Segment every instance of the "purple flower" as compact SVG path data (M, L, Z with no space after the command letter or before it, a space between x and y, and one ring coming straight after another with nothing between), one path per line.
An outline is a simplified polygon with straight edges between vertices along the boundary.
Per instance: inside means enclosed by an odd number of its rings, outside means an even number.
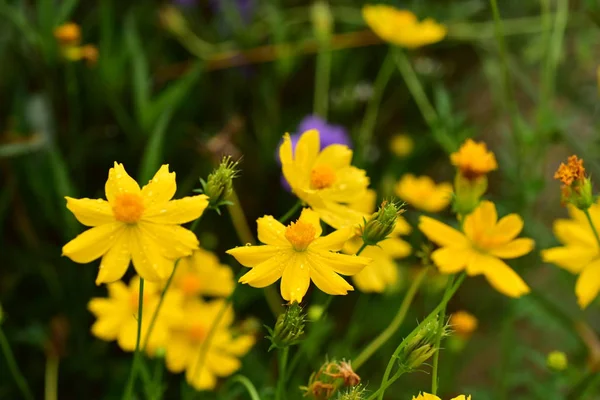
M301 121L295 134L290 135L293 150L294 150L297 142L302 134L303 133L309 130L314 129L318 130L320 134L320 150L332 144L342 144L352 148L352 144L347 131L343 126L339 125L328 124L325 120L320 117L315 115L311 115L306 117ZM282 175L281 178L281 185L288 191L292 191L288 183ZM279 156L279 147L278 145L276 156L277 161L281 166L281 162Z

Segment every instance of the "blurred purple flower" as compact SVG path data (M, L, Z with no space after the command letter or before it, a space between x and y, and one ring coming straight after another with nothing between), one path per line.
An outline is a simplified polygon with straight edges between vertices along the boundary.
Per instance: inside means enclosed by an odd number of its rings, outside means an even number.
M319 130L320 135L320 150L332 144L342 144L352 148L352 144L347 131L343 126L339 125L329 124L319 116L312 115L304 118L298 125L297 132L291 135L292 149L295 149L296 144L302 134L306 131L313 129ZM281 178L281 185L288 191L292 191L288 183L282 175ZM276 153L276 159L279 165L282 165L279 157L279 147L282 143L281 141Z

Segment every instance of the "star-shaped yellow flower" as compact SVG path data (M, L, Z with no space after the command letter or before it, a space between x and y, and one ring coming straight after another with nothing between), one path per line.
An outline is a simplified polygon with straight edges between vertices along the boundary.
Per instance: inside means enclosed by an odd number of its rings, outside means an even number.
M190 255L199 245L195 234L179 225L199 218L209 203L206 195L191 196L178 200L171 200L176 190L175 173L170 173L167 165L163 165L148 184L142 188L127 173L122 164L115 163L109 174L105 187L107 201L100 199L77 199L66 197L67 207L81 223L92 228L79 235L63 247L63 254L78 263L88 263L102 257L96 284L111 282L118 280L124 275L131 260L136 270L141 277L149 281L159 281L169 278L176 258Z
M451 154L451 161L452 165L456 166L464 177L468 179L475 179L488 173L498 168L497 162L494 153L488 150L486 144L482 142L476 142L471 139L467 139L461 146L457 152Z
M226 297L233 291L235 284L232 270L229 266L221 264L216 255L209 251L200 248L194 251L191 255L180 260L172 281L172 287L181 290L187 298L194 298L198 296L222 297Z
M240 278L239 282L260 288L270 285L281 278L281 295L286 301L300 303L307 292L311 279L321 291L331 295L345 295L354 288L338 274L351 276L361 271L371 260L364 257L336 253L353 234L352 228L341 229L321 238L322 231L318 214L310 209L304 209L299 219L286 227L271 216L265 216L257 220L258 228L258 239L265 245L255 246L241 246L226 251L243 265L252 269Z
M510 259L522 256L530 252L534 246L534 240L526 238L516 238L523 228L523 220L516 214L510 214L498 220L496 208L492 202L483 201L474 212L465 218L462 232L429 217L421 216L419 225L419 229L432 241L442 247L432 252L432 259L442 274L451 274L466 270L467 274L471 276L483 274L492 286L505 295L516 298L528 293L530 289L522 279L505 263L500 259Z
M415 177L413 174L404 174L395 187L395 192L398 197L414 207L421 210L434 213L441 211L448 206L452 198L453 189L451 184L446 182L437 184L428 176Z
M434 395L427 393L420 393L417 397L413 396L413 400L441 400L441 398L435 395ZM456 397L450 400L471 400L471 396L459 395L461 396Z
M588 220L583 212L572 205L567 205L571 219L559 219L554 222L554 231L555 235L563 245L541 251L543 262L553 263L575 274L579 274L575 289L580 307L585 308L597 297L600 290L600 248ZM596 227L600 227L600 203L596 203L588 209L592 221Z
M351 209L346 205L357 200L364 195L369 183L369 179L366 175L364 170L351 166L352 152L347 146L339 144L333 144L320 151L320 139L318 130L310 130L303 133L297 143L294 152L290 137L286 133L283 143L280 148L280 157L282 164L282 171L294 194L316 211L324 222L337 229L348 226L354 226L361 223L364 214Z
M412 12L405 10L400 10L388 5L367 5L362 8L363 17L371 29L382 39L393 44L403 47L410 48L416 48L442 41L446 35L448 29L444 26L429 18L419 22L417 18Z

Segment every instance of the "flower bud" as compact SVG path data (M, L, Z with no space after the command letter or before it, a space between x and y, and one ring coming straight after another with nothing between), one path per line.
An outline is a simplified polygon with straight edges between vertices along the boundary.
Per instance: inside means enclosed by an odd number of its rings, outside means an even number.
M561 202L564 204L571 204L583 211L591 207L595 201L595 197L592 192L592 184L590 179L586 176L583 164L583 160L572 154L568 159L567 164L561 163L554 176L554 178L562 182L561 193L562 191Z
M559 371L563 371L567 368L568 364L568 360L566 354L560 351L553 351L548 354L546 362L549 369L559 372Z
M337 398L337 400L362 400L367 398L366 394L366 390L360 383L359 385L349 388L344 392L342 393L340 392Z
M220 214L219 206L234 204L228 200L233 191L233 179L239 176L238 161L232 161L230 156L223 157L223 158L220 164L208 177L206 181L200 179L202 189L195 191L206 194L209 198L209 208L215 209Z
M323 400L332 399L336 392L342 396L343 394L338 392L341 387L355 387L359 386L361 379L352 369L350 362L333 360L327 361L321 366L319 370L311 375L308 386L300 387L305 392L305 396L311 396L316 399ZM348 397L348 399L360 399L361 397ZM353 392L349 390L346 394ZM360 389L354 392L359 393Z
M463 217L468 215L477 208L481 200L481 198L486 191L488 186L487 175L482 175L472 179L465 177L462 173L458 172L455 177L454 186L453 204L452 208L455 213Z
M333 27L333 19L331 11L328 4L325 1L319 0L315 2L314 1L311 11L312 22L315 35L319 40L324 41L328 41L331 35Z
M273 329L266 327L270 335L266 337L272 342L269 351L274 348L284 348L299 343L304 333L305 321L305 315L302 309L296 301L287 307L286 311L279 315L274 328Z
M401 367L408 371L413 371L425 362L439 350L436 346L438 332L442 338L449 335L448 327L445 323L442 327L436 318L428 322L419 325L414 335L410 338L405 346L398 356Z
M362 240L365 244L373 246L389 237L387 236L394 231L398 217L403 211L402 206L394 202L384 201L381 205L378 210L371 218L368 222L364 219L364 224L360 227Z

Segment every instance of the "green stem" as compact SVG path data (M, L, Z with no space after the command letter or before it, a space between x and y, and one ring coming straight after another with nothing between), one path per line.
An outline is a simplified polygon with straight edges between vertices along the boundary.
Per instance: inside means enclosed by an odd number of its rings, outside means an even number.
M250 396L251 400L261 400L257 390L250 380L246 377L242 375L236 375L229 381L232 383L238 382L244 386Z
M424 268L418 276L413 281L404 298L396 315L387 328L368 345L363 350L353 361L353 366L356 370L361 366L382 346L393 336L400 327L403 322L419 288L428 272L428 268Z
M600 247L600 237L594 224L588 209L584 209L586 210L583 210L584 214L585 214L588 221L592 230L598 244Z
M284 347L280 352L279 372L279 376L277 390L276 400L283 400L286 398L285 393L286 369L289 353L289 347Z
M328 113L329 91L330 83L331 67L332 53L328 42L322 41L319 47L319 51L316 58L315 86L314 91L314 113L326 120Z
M255 241L254 238L247 222L246 217L242 208L240 204L239 199L235 190L232 190L231 194L230 199L233 204L228 206L230 217L237 235L241 243L245 244L249 243L254 245Z
M438 385L438 376L439 358L441 341L443 329L445 323L446 305L445 305L440 308L438 323L438 330L436 338L435 348L437 349L433 357L432 385L431 394L437 395ZM453 278L452 276L448 279L447 283L443 298L446 298L447 295L452 288L453 284Z
M417 333L419 329L418 325L397 347L394 352L389 361L382 379L381 387L385 387L386 383L389 381L389 377L401 351L406 345ZM466 275L462 273L454 284L449 292L445 292L443 299L436 307L420 324L425 324L438 315L442 308L445 308L447 304L463 282ZM382 400L385 390L384 390L379 394L378 399Z
M391 49L382 63L373 85L373 92L367 104L365 114L360 129L356 148L361 149L357 154L359 164L365 163L364 162L373 133L378 115L383 93L389 82L394 71L394 63Z
M13 354L11 350L10 345L1 327L0 328L0 349L1 349L7 364L8 368L21 392L24 399L30 400L34 400L34 397L28 385L17 364Z
M47 357L46 363L45 378L45 386L44 393L45 391L44 400L57 400L58 382L58 376L59 358L52 355Z
M357 256L361 254L364 249L368 246L368 244L363 242L363 243L359 249L356 253L355 255Z
M374 400L377 396L382 395L385 391L390 386L406 372L400 368L392 377L375 392L368 397L367 400Z
M438 128L438 116L435 110L431 104L427 96L421 83L405 53L402 49L399 48L394 50L394 59L399 70L424 119L431 129L434 130Z
M282 223L285 223L291 219L297 212L301 207L302 209L302 201L298 200L290 210L289 210L281 217L280 217L278 221Z
M140 277L139 289L138 304L138 314L136 342L136 346L135 350L134 357L129 377L123 397L124 400L131 399L133 394L134 386L138 370L138 365L140 361L141 354L140 353L140 347L142 326L143 310L143 301L144 279Z

